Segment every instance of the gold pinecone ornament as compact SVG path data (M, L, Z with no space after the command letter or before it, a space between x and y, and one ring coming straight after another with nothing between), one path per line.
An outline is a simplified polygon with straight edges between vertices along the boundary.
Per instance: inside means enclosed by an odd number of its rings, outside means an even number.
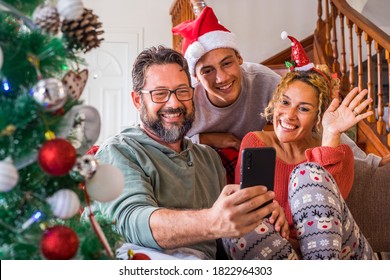
M85 53L91 50L91 49L99 47L101 42L105 39L98 37L105 32L99 28L102 28L102 23L98 21L98 16L94 15L92 10L84 8L84 12L78 19L74 20L63 20L61 30L65 36L68 42L68 47L71 49L81 50Z
M49 4L43 4L45 5L41 5L36 8L33 14L33 19L34 23L38 26L44 31L48 33L54 34L54 35L58 33L60 25L60 17L56 7L53 6Z

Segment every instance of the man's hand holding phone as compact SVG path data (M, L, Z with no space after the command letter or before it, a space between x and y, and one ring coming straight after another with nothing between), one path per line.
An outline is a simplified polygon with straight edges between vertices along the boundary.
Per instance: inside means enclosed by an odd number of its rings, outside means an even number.
M259 147L257 148L247 148L242 151L240 188L242 189L255 186L265 186L269 192L274 190L274 183L276 159L276 150L272 147ZM277 201L271 199L261 204L255 210L263 208L273 202L272 209L273 207L272 213L266 214L263 218L269 218L270 223L275 224L275 229L281 232L283 237L287 238L289 233L288 224L283 210Z

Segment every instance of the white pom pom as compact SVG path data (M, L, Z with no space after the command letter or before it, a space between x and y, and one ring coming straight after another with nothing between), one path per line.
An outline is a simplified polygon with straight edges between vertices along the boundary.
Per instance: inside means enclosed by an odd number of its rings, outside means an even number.
M186 56L190 56L194 58L196 61L202 57L205 53L205 50L203 46L197 40L190 45L188 47L186 51Z
M76 193L69 189L60 189L59 191L55 192L52 196L47 199L47 201L51 207L54 215L62 219L67 219L77 214L80 208L80 201Z
M19 174L10 157L7 157L4 161L0 161L0 192L7 192L14 188L16 185L19 179Z
M121 171L117 167L110 165L106 164L102 164L97 167L96 172L91 179L86 182L86 188L87 192L91 199L101 202L107 202L115 199L121 194L124 187L124 177Z
M288 33L285 31L284 30L281 34L281 38L284 40L288 37Z

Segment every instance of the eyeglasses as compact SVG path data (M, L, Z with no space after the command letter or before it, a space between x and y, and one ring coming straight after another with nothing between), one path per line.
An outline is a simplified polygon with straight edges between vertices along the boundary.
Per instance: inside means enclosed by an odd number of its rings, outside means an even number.
M180 101L187 101L192 99L193 97L193 88L191 87L181 87L183 88L178 88L174 90L166 89L159 89L147 91L148 90L141 90L138 92L145 93L149 93L151 96L151 100L155 103L163 103L167 102L170 98L171 94L175 94L177 99Z

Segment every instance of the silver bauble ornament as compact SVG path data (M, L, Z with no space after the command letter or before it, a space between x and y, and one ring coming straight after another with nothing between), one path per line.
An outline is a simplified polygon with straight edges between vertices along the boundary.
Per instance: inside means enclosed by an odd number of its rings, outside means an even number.
M97 170L98 166L98 162L97 161L93 155L87 154L77 159L72 171L81 176L85 179L91 179L94 175Z
M107 202L115 199L121 194L124 187L124 177L121 171L116 167L111 165L105 164L100 164L98 167L96 172L92 178L86 182L86 190L91 199L101 202Z
M67 20L75 20L79 18L82 15L84 8L81 0L59 0L57 4L57 9L60 15L66 19Z
M77 150L78 154L85 154L96 142L98 138L100 133L101 121L99 113L94 107L86 105L77 105L67 112L62 120L60 125L61 131L57 132L58 137L66 138Z
M53 78L49 78L47 79L43 79L38 82L31 90L31 94L37 102L43 106L49 111L55 111L63 107L63 106L67 100L67 94L63 85L61 81L57 79Z
M10 157L8 157L4 160L0 162L0 192L7 192L9 191L15 187L19 179L19 174Z
M72 217L79 212L80 206L80 202L79 198L75 192L69 189L61 189L54 193L51 197L47 198L47 202L51 207L53 214L57 217L63 219L67 219Z

